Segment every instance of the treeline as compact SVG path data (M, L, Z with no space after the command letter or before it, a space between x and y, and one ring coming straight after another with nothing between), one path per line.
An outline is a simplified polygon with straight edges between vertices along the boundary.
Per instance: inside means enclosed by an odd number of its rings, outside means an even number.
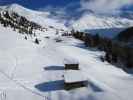
M108 38L105 38L101 37L97 34L93 35L84 33L85 32L76 32L72 31L72 35L76 38L81 40L84 41L84 42L87 48L88 47L94 47L99 49L100 50L105 51L105 53L106 53L104 57L101 57L102 62L103 61L105 60L109 62L110 63L117 65L117 66L122 68L125 69L133 68L133 48L131 47L126 46L122 45L117 41L112 40Z
M26 19L25 17L21 16L14 12L10 12L10 13L7 11L1 11L0 14L0 23L5 27L9 27L13 28L14 32L16 30L20 31L18 32L24 34L25 33L31 35L35 35L34 30L36 30L36 29L40 30L43 28L41 26L33 22Z
M130 42L132 42L133 38L133 27L129 27L131 28L128 28L125 30L119 33L117 37L115 39L119 40L117 41L127 42L125 43Z

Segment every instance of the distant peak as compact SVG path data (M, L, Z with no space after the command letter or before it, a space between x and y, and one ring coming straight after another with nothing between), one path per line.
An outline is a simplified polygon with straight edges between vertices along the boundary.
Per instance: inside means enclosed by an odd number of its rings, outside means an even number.
M16 3L12 3L14 4L10 4L8 7L11 9L27 9L25 7Z
M26 10L26 8L21 5L20 5L16 3L12 3L14 4L3 5L5 6L0 6L0 8L6 10L10 10L14 11L22 9L20 10Z
M12 7L22 7L22 6L16 3L14 3L9 5Z

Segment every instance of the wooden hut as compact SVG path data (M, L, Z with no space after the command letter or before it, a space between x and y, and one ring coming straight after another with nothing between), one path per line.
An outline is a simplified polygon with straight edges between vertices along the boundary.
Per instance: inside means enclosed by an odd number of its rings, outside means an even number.
M65 64L65 69L68 70L79 70L79 64Z
M65 70L79 70L79 65L78 61L70 59L71 60L65 60L65 62L64 60Z
M65 72L64 77L64 88L65 90L69 90L77 88L84 87L87 85L87 78L85 77L84 76L81 71L73 70L69 70Z

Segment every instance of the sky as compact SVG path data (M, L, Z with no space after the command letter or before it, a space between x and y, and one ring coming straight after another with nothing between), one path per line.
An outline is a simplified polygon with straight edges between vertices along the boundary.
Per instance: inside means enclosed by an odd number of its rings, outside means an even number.
M91 12L99 13L110 14L120 12L128 11L133 12L133 0L0 0L0 5L5 5L15 3L19 4L23 6L31 9L43 11L47 11L51 12L51 15L58 15L58 17L65 18L77 18L84 14L84 13Z
M31 8L29 9L34 9L45 8L46 6L59 7L68 6L70 3L70 5L76 3L76 4L79 3L78 7L80 7L80 6L84 8L84 9L88 9L89 8L95 10L101 10L104 6L104 8L111 9L128 6L130 6L129 8L127 7L125 8L128 9L133 10L133 0L0 0L0 5L4 5L8 4L17 3L26 7Z
M57 7L62 7L67 5L71 3L74 3L81 0L0 0L0 5L10 4L15 3L17 3L29 8L33 9L37 9L42 8L47 6L51 6L55 7L59 6Z

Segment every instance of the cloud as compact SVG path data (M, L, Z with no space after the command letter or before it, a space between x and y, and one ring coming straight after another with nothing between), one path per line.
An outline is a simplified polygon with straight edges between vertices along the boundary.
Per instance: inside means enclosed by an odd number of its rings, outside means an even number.
M67 18L66 12L66 8L64 7L54 7L50 5L48 5L48 6L37 9L40 11L45 11L50 13L49 16L50 17L57 19L58 19L62 20Z
M49 17L53 18L58 19L63 22L69 24L73 23L74 21L79 19L88 14L89 13L95 13L99 14L103 13L108 15L109 14L120 14L121 12L121 10L120 9L125 6L132 5L133 5L133 0L77 0L76 2L72 2L68 4L65 6L55 6L49 5L38 9L41 11L45 11L50 12L50 13ZM122 12L123 14L123 11Z
M100 13L108 13L116 11L121 9L122 7L133 4L133 0L81 0L80 2L81 6L81 10L89 10L89 9L95 12Z
M65 6L54 6L50 5L43 7L42 7L37 10L50 12L50 17L62 20L70 19L69 20L73 17L74 18L75 18L77 17L73 14L77 14L80 15L76 12L78 12L77 8L79 8L80 4L79 2L73 2L75 3L72 2L70 3Z
M112 14L117 14L121 13L121 9L120 11L121 8L129 5L133 5L133 0L78 0L73 2L72 2L63 7L64 6L53 6L49 5L41 8L39 10L43 11L47 11L50 12L52 17L60 19L68 19L72 18L75 19L79 18L82 14L89 12L89 13L92 12L97 13Z

